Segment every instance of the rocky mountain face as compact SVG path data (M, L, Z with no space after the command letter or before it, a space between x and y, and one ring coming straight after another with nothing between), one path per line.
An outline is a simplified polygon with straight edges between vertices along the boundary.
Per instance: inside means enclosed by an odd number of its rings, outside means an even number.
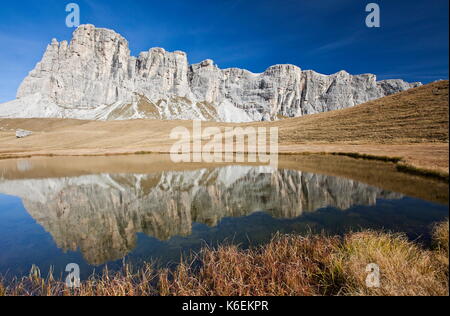
M175 236L190 236L193 223L201 223L212 227L217 226L222 219L229 217L244 217L256 212L265 211L273 217L283 219L296 218L303 214L327 207L332 207L345 210L355 205L375 205L378 199L395 199L402 198L401 194L393 193L358 182L347 179L288 170L276 170L266 167L229 166L217 169L207 169L185 172L168 172L138 175L93 175L70 178L7 180L0 182L0 192L6 194L20 197L30 215L51 234L58 247L66 250L81 251L88 263L96 265L123 258L136 247L137 233L143 233L161 240L167 240Z
M96 28L92 25L82 25L74 33L70 43L53 40L47 49L41 61L23 82L18 91L16 100L0 106L0 117L49 117L106 120L147 118L168 120L177 119L196 119L208 121L237 122L276 120L287 117L294 117L350 107L418 86L419 83L408 83L401 80L376 81L376 75L366 74L353 76L344 71L331 75L324 75L311 71L302 71L299 67L291 65L276 65L259 74L236 68L220 70L211 59L190 66L186 53L180 51L168 52L161 48L153 48L134 57L130 55L128 43L122 36L111 30Z

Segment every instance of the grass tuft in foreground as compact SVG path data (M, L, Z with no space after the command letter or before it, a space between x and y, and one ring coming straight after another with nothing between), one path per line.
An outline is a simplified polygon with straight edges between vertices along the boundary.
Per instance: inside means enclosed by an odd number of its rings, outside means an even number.
M174 271L156 270L149 264L134 272L129 266L125 266L122 271L113 273L106 269L101 277L93 277L82 283L80 288L75 290L66 289L63 282L57 281L51 276L46 279L41 278L37 269L29 277L13 282L5 287L0 285L0 295L93 296L138 296L142 295L181 296L283 296L294 295L317 296L321 295L372 296L386 295L391 296L404 295L409 296L448 295L449 269L448 263L449 221L436 226L433 231L434 243L433 249L427 250L412 242L400 234L392 234L369 231L350 234L343 238L336 237L314 236L304 237L292 235L277 235L268 245L256 249L242 250L235 246L220 247L216 250L205 248L194 260L200 262L199 269L186 262L180 264ZM380 287L368 288L366 284L368 273L366 269L369 264L377 264L380 270Z
M433 238L435 247L439 250L443 252L448 254L449 250L449 221L446 221L435 225L433 232Z
M332 263L345 281L341 294L345 295L410 296L447 295L448 280L446 272L448 268L436 262L435 257L440 253L423 250L417 245L410 242L402 235L384 234L376 232L364 232L347 236L340 248L336 253ZM366 283L367 275L364 271L369 263L375 263L380 267L381 287L377 288L367 288Z
M160 276L160 295L179 295L202 296L208 295L229 296L256 296L316 295L320 293L322 275L326 268L323 264L325 258L329 258L340 242L336 238L291 236L276 236L271 243L262 248L243 251L234 246L222 247L217 250L206 249L200 255L202 266L199 271L191 270L188 265L183 264L173 273L166 272Z

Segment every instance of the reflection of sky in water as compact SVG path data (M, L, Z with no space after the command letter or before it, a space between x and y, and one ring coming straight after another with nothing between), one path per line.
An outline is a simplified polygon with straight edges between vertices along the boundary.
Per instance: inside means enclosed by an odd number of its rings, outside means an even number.
M0 195L0 273L20 274L28 272L32 264L38 265L44 272L54 265L59 275L67 264L73 262L80 264L85 273L92 273L93 265L108 263L111 267L120 266L123 257L133 262L156 259L162 264L177 261L181 252L198 251L205 242L214 245L225 242L245 245L266 243L275 232L300 233L324 231L333 234L364 228L384 229L407 232L411 239L421 235L426 242L431 224L448 216L448 207L407 197L346 179L287 170L269 172L265 169L236 166L216 169L179 172L168 172L146 175L95 175L67 178L32 180L13 180L0 182L0 191L9 195Z

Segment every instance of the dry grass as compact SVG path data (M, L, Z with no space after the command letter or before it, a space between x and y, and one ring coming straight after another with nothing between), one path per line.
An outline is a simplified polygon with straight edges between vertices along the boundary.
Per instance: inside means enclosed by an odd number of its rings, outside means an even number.
M448 81L441 81L347 109L275 122L243 124L203 123L204 127L215 126L259 126L280 128L280 151L286 153L320 152L337 153L347 153L394 158L402 158L403 162L413 167L441 172L448 175L449 157L448 143L449 139L448 132L449 123L448 112ZM171 130L180 125L192 130L192 121L168 121L154 120L110 121L106 122L51 119L0 119L0 158L10 158L27 156L54 155L78 156L83 155L130 154L138 152L168 153L174 142L169 137ZM30 137L18 140L15 136L15 129L31 130L35 133ZM209 107L205 105L204 109L210 111Z
M445 221L447 222L440 223L435 226L433 232L433 239L435 243L435 246L438 250L448 254L449 250L449 221Z
M421 249L418 245L409 242L403 235L393 235L374 232L363 232L346 237L344 242L334 261L346 281L341 294L356 296L427 296L448 295L448 280L443 267L435 262L435 253ZM367 274L365 268L373 262L379 266L381 274L381 288L367 288L366 283Z
M448 221L433 229L436 246L433 250L427 250L408 240L404 236L370 231L350 234L343 238L319 236L302 237L278 235L268 245L256 249L242 250L235 246L221 247L215 250L206 248L190 264L183 262L173 272L167 269L155 271L149 263L136 272L126 265L121 272L112 273L106 269L101 277L93 277L82 283L80 288L75 290L67 289L62 282L57 281L52 277L41 279L39 270L35 269L28 277L11 283L6 288L0 285L0 295L49 296L132 296L150 295L173 296L308 296L334 295L357 296L448 296ZM367 274L366 267L373 262L380 267L381 283L380 288L367 288L366 283Z
M415 175L431 178L433 178L447 182L449 181L449 177L448 170L444 171L440 170L427 169L409 165L405 163L399 163L396 167L398 171L410 174Z
M161 295L192 296L207 296L211 295L226 296L287 296L298 295L305 296L318 295L320 291L320 281L318 277L322 272L322 265L323 259L329 257L339 241L335 238L313 237L303 238L299 236L278 236L269 244L261 249L241 250L235 246L221 247L217 250L205 249L201 255L202 268L196 272L183 263L174 273L165 272L160 279L160 291Z
M157 295L155 288L152 284L155 277L155 273L151 265L147 264L137 272L131 272L131 268L126 264L122 271L112 273L106 269L103 273L101 277L92 277L86 281L82 282L79 288L73 289L66 287L65 283L54 279L52 275L46 278L41 278L39 271L32 273L27 277L11 282L9 286L4 290L3 295L14 296L142 296Z
M449 142L448 126L449 128L448 81L440 81L373 101L351 108L281 121L274 124L281 128L280 136L281 142L292 143L364 143L393 144L416 143Z

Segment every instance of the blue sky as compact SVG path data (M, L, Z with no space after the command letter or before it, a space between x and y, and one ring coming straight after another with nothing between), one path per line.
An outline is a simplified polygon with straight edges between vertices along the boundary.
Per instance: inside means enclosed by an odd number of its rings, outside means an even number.
M19 84L40 59L47 45L54 36L59 40L69 40L74 29L65 27L65 5L71 2L79 4L81 11L81 22L114 29L128 39L133 56L156 46L171 50L186 50L190 62L195 63L209 58L214 60L221 68L239 67L260 73L272 64L291 63L305 69L312 69L325 74L330 74L344 69L354 74L365 73L375 73L380 79L397 78L425 83L440 79L448 79L448 0L214 0L131 0L127 1L109 0L22 0L10 1L0 1L0 103L13 99ZM365 26L365 6L371 2L379 3L381 10L381 29L370 29Z

